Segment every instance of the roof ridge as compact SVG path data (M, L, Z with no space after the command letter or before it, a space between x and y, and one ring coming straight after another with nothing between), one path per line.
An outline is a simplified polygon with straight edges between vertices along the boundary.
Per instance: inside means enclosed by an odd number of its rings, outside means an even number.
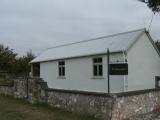
M147 30L144 28L140 28L142 29L133 30L125 32L122 32L118 33L105 36L93 38L91 39L83 40L76 42L69 43L56 46L48 48L48 49L52 49L62 47L71 45L81 43L92 41L100 39L112 37L117 36L124 34L128 34L129 33L145 30L143 31Z

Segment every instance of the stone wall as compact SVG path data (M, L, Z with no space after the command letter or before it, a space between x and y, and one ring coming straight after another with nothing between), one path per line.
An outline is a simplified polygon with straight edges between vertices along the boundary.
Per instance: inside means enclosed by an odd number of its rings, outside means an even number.
M29 78L28 81L28 101L32 103L40 102L41 103L47 103L48 96L47 95L47 91L48 85L47 87L47 82L46 82L40 78Z
M79 91L75 92L63 90L59 90L49 89L48 92L48 99L47 103L52 106L64 109L69 111L76 112L82 114L89 115L93 116L97 118L101 118L109 120L111 117L113 101L113 98L105 94L93 93L81 92Z
M91 92L75 91L68 90L50 89L47 87L47 83L43 80L39 78L17 78L12 80L15 82L11 85L0 85L0 94L8 95L13 96L17 98L23 98L27 100L32 103L40 102L41 103L46 103L50 105L51 106L56 107L67 110L68 111L76 112L82 114L95 116L96 118L100 118L104 120L124 120L128 118L143 114L150 112L154 110L159 110L160 108L160 89L145 90L141 91L137 91L125 93L114 94L110 95L110 96L105 93L95 93Z
M27 80L29 79L25 78L15 78L17 79L13 79L14 83L14 85L12 89L13 89L13 96L16 98L27 98Z
M6 95L9 96L14 96L16 98L26 98L27 93L26 88L26 80L28 79L22 78L18 78L10 80L14 82L12 82L7 84L8 83L4 84L0 84L0 94Z
M141 91L133 92L124 93L119 96L118 94L116 97L116 101L114 102L114 106L112 110L112 120L122 120L136 116L143 114L145 114L153 111L158 110L160 109L160 91L155 89L145 90Z
M13 91L13 87L8 85L0 85L0 94L8 96L12 96L14 92Z

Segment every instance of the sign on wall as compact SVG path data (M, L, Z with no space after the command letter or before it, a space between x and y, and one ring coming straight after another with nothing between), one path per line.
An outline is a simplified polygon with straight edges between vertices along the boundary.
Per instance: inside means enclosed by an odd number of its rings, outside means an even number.
M128 75L128 64L126 63L118 63L114 64L110 64L110 75Z

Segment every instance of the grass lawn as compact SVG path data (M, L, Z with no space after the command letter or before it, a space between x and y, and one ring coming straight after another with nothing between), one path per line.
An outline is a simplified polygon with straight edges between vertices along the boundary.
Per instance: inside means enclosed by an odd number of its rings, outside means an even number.
M15 99L11 97L0 96L0 120L98 120L96 119L91 117L85 116L80 115L69 112L64 111L56 108L52 108L44 104L38 104L34 105L30 104L27 102L23 100L17 99Z

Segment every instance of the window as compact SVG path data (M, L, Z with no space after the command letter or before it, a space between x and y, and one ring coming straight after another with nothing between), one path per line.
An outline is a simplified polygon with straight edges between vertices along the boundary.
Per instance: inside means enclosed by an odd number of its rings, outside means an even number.
M65 75L65 62L63 61L59 61L58 65L59 73L59 77L64 77Z
M93 76L103 76L103 68L102 61L102 57L96 57L98 58L93 58Z

